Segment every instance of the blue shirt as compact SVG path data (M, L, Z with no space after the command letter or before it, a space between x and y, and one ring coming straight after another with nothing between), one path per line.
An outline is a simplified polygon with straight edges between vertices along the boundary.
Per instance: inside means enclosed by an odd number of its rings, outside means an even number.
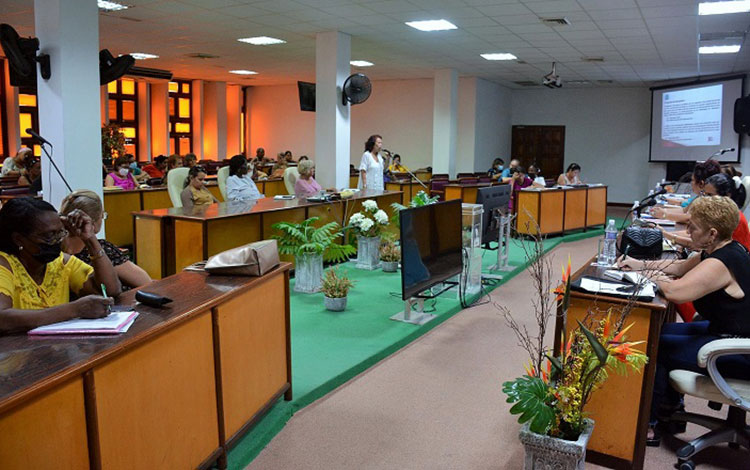
M504 178L509 178L510 176L510 168L505 168L502 172L501 177Z
M681 205L681 207L685 208L689 206L695 199L697 196L698 195L694 195L687 199L687 200L682 202Z

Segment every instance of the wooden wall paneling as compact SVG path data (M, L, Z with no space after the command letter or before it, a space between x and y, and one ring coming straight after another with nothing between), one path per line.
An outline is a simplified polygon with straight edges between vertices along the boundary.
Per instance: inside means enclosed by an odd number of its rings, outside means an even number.
M105 224L106 239L118 246L133 245L134 241L132 219L131 212L140 211L141 207L140 193L137 191L113 191L104 193L103 198L104 210L109 214Z

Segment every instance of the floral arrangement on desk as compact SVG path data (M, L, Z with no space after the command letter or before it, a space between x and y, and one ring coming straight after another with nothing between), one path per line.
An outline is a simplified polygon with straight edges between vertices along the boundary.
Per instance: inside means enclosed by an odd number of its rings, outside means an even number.
M531 250L532 262L528 269L539 297L533 301L535 317L539 329L536 336L516 321L505 307L498 306L508 325L515 333L520 343L529 354L532 363L526 367L526 375L503 383L503 391L507 396L507 403L514 403L510 410L511 414L518 414L520 423L529 422L531 432L568 440L576 440L586 427L586 414L583 410L594 392L604 384L611 371L625 376L629 369L640 372L649 359L644 353L634 348L639 342L627 342L626 333L634 325L623 326L632 306L627 306L620 311L614 312L611 308L603 317L591 311L587 312L582 321L578 321L578 327L566 334L564 326L560 344L561 348L553 354L543 344L548 319L558 310L565 321L570 303L571 269L570 258L563 272L561 287L551 289L551 270L545 257L540 238Z
M362 204L362 210L352 215L349 220L349 227L353 229L358 235L365 237L379 237L385 227L389 224L389 218L385 211L379 209L375 200L365 200Z

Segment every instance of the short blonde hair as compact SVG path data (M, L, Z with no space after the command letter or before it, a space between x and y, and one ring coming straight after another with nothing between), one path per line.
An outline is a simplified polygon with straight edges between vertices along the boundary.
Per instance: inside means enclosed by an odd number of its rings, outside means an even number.
M691 222L697 224L702 228L708 230L712 228L717 229L717 235L720 240L730 240L734 231L737 227L740 219L738 206L728 197L724 196L703 196L695 199L688 208L688 212Z
M304 160L298 163L298 171L300 175L303 175L310 174L315 167L315 165L313 161L309 160Z
M103 208L101 200L96 192L89 190L76 190L65 197L62 202L60 211L62 215L68 215L74 210L78 209L84 212L94 221L95 221L101 218L103 214Z

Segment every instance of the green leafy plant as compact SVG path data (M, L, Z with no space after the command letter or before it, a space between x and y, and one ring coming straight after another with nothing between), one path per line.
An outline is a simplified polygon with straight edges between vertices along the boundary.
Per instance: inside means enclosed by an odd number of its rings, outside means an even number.
M337 239L343 235L338 223L330 222L319 227L314 226L320 217L311 217L300 223L280 222L275 224L271 227L281 233L271 237L277 240L280 254L297 256L309 253L323 255L323 260L338 262L345 261L352 255L356 253L356 249L352 245L335 243Z
M391 240L387 240L381 243L380 250L380 260L386 262L397 262L401 260L401 251L399 247Z
M119 126L115 124L107 124L101 128L102 150L102 158L105 164L111 164L112 160L125 153L125 136L121 131Z
M342 298L347 296L349 290L354 286L354 281L350 280L345 274L338 274L338 267L334 267L327 270L324 275L322 281L322 291L326 297L333 298Z
M431 197L423 191L419 191L411 200L408 206L397 203L392 203L391 206L393 210L393 213L390 221L400 227L399 211L407 208L420 207L438 202L439 200L439 196L435 196Z

